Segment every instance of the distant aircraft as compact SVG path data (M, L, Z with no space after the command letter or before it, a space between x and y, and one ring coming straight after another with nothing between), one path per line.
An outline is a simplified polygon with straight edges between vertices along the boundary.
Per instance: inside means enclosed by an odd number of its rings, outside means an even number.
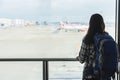
M61 25L59 29L57 30L64 30L65 32L70 31L71 31L84 32L88 30L88 26L79 24L75 24L71 23L61 22Z

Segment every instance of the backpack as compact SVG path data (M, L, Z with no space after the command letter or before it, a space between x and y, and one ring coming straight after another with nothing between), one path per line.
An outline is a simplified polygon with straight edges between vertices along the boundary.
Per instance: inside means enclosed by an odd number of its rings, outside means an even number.
M101 79L108 79L112 77L114 80L115 76L115 72L117 71L117 64L118 66L117 59L118 49L115 41L114 40L109 34L105 33L106 34L96 34L94 37L95 51L95 64L93 68L94 74Z

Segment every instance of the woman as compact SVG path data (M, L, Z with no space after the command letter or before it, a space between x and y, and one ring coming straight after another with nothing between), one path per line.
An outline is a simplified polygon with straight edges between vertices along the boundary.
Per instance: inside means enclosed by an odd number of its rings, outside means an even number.
M93 14L90 19L88 32L87 33L83 39L81 47L79 54L80 55L76 58L79 59L80 63L86 63L84 65L83 76L83 80L99 80L99 77L95 76L93 73L93 68L95 56L95 52L94 41L93 39L96 33L103 34L105 33L105 26L103 18L100 14Z

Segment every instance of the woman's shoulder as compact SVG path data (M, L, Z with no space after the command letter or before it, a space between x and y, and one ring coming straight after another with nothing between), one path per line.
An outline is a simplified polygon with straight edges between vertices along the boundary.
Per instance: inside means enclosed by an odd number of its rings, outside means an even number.
M94 43L88 43L84 42L84 39L82 42L82 46L87 47L94 47Z
M86 34L83 39L83 42L86 44L93 44L94 43L93 38L93 36L91 36L87 34Z

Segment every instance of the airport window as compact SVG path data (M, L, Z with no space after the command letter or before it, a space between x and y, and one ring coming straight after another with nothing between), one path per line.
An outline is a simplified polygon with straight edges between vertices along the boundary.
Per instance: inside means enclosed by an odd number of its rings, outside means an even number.
M74 58L77 56L80 49L81 43L83 38L87 32L88 29L90 16L95 13L100 13L103 17L105 22L106 30L107 32L115 38L115 17L116 1L114 0L23 0L25 1L19 0L0 0L0 58ZM2 76L0 79L9 80L7 79L14 80L22 80L42 80L43 76L42 71L42 62L6 62L4 63L0 63L0 73ZM61 62L57 63L53 61L52 63L52 60L49 64L49 70L51 74L49 76L49 80L58 79L64 80L65 79L71 79L71 77L76 80L77 79L81 79L82 69L83 65L82 65L78 62L74 64L73 69L71 66L72 63ZM62 68L63 72L60 72ZM72 75L72 74L76 74L77 75ZM13 76L15 75L16 77ZM71 75L73 76L68 76Z
M24 2L20 0L1 0L0 3L0 54L1 52L0 57L4 57L4 58L8 57L12 58L17 57L17 58L26 57L30 58L32 57L36 58L37 57L45 57L45 58L49 57L49 58L53 57L57 58L62 57L69 58L73 58L78 55L79 50L83 36L86 34L89 22L89 19L92 14L96 13L100 13L103 17L105 21L106 27L106 31L108 31L111 35L115 36L115 29L115 0L107 1L109 0L88 0L90 1L82 0L32 0L24 0Z

